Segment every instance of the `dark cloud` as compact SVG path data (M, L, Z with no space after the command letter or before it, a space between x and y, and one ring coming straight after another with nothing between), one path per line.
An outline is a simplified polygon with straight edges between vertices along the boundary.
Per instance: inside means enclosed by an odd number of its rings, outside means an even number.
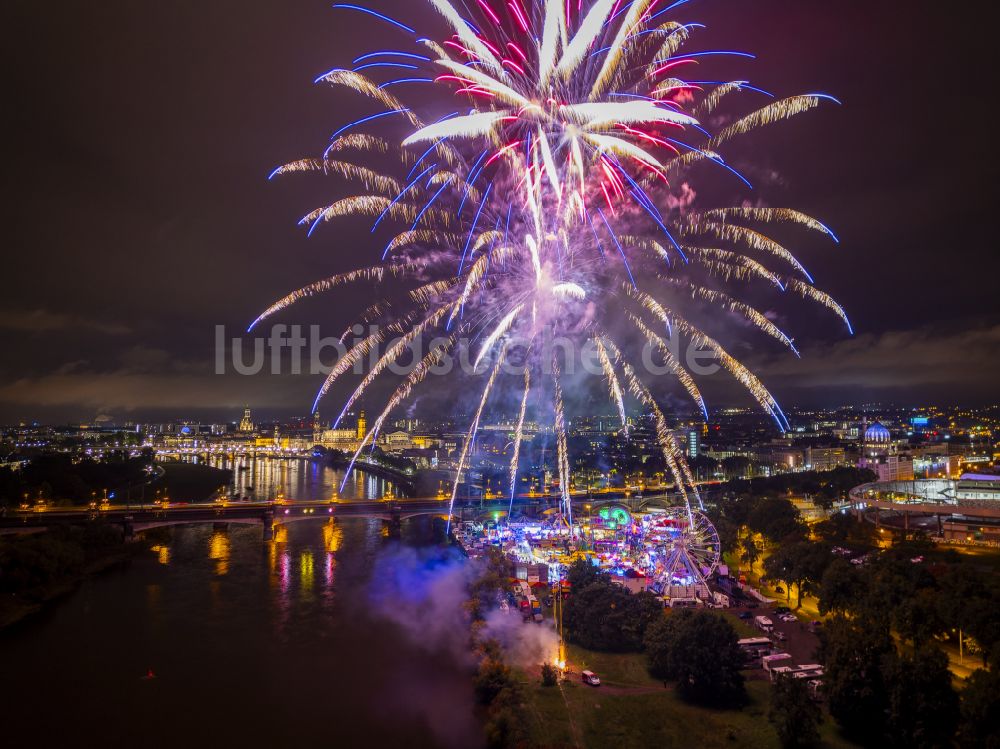
M1000 325L962 328L954 331L939 325L915 330L902 330L863 334L821 347L811 346L803 350L801 360L787 357L763 359L756 368L776 393L783 393L813 403L829 402L829 398L838 396L852 400L863 394L898 402L928 396L948 402L987 402L996 397L996 383L1000 381Z
M119 322L111 322L85 318L75 315L56 313L41 309L29 310L15 309L0 311L0 329L31 333L71 332L78 334L82 332L118 336L132 332L128 326Z

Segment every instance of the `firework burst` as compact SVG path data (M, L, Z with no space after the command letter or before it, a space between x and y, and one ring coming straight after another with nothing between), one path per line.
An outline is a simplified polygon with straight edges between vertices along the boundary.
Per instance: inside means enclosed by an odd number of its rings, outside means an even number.
M291 162L271 175L316 170L360 186L359 194L316 208L300 220L309 233L341 216L371 217L373 231L392 231L378 265L337 275L294 291L269 307L254 325L301 299L346 283L383 280L387 275L413 281L407 309L374 334L352 338L348 352L324 380L317 399L390 336L397 336L353 391L340 415L365 395L372 383L417 339L444 331L447 343L436 346L395 389L358 449L374 444L385 421L442 358L460 344L472 346L484 379L459 462L457 477L466 466L482 415L509 359L509 343L516 335L529 355L514 368L522 388L509 475L513 500L529 393L545 393L552 412L564 515L571 518L565 412L559 362L543 360L541 338L548 331L594 345L610 397L624 424L627 392L653 414L663 456L690 514L690 499L701 503L691 475L656 398L638 376L609 328L623 324L653 347L702 413L706 407L697 383L665 342L664 335L682 334L710 351L782 429L788 425L778 403L757 377L689 317L684 299L734 314L796 353L792 338L740 296L756 283L779 294L790 291L830 309L850 327L844 309L820 289L793 253L760 229L781 221L836 238L820 221L788 208L717 207L700 211L676 210L675 188L697 162L709 163L721 177L749 183L719 152L731 138L814 108L831 97L815 93L770 101L711 134L702 121L736 93L771 97L745 81L709 82L680 78L707 55L750 55L716 50L685 51L700 25L676 18L685 0L669 4L655 0L424 0L448 25L451 35L436 41L418 35L408 24L355 4L333 7L367 15L393 38L409 40L403 48L379 50L355 58L353 69L334 69L316 81L349 88L376 104L374 113L337 129L322 156ZM456 112L427 123L394 92L420 87L455 101ZM395 173L383 174L349 160L354 157L399 158ZM391 132L405 126L403 137L375 136L368 131ZM375 304L368 319L389 308Z

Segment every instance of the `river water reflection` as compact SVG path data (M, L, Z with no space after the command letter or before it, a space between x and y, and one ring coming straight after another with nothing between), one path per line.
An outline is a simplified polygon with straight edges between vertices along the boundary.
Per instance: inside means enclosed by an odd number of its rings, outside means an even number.
M87 580L78 591L0 636L0 702L8 746L238 747L475 746L481 741L472 714L471 676L450 658L431 651L372 610L373 569L403 546L433 556L442 550L443 526L438 519L420 516L392 528L380 519L303 520L276 527L275 540L264 543L260 526L203 524L173 528L171 536L124 567ZM335 474L309 479L302 484L320 491L337 480Z
M185 457L186 462L199 463L233 471L233 480L229 487L233 494L263 500L273 499L280 493L291 499L329 499L336 496L346 499L380 499L388 493L395 493L399 490L393 483L377 476L354 470L340 491L344 471L334 469L319 460L240 456L234 460L226 456L213 456L207 459L196 456Z

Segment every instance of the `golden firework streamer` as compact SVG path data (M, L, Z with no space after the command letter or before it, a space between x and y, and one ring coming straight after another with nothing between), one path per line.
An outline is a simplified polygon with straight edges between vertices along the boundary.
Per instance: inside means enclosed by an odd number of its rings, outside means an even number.
M349 398L343 408L337 423L366 390L391 363L396 362L406 349L429 328L435 325L451 310L455 308L454 303L439 308L411 328L388 348L366 375Z
M815 301L833 311L845 324L848 328L849 332L853 333L853 328L843 307L836 302L830 295L817 289L811 285L791 277L788 281L788 288L798 293L804 297Z
M820 101L820 97L812 95L798 95L774 102L738 120L721 131L707 142L708 147L713 149L734 137L745 133L751 130L783 120L817 107Z
M398 192L401 187L397 179L378 173L373 170L343 161L316 159L303 159L284 165L271 174L275 176L294 172L315 171L321 171L325 173L338 175L346 179L360 182L368 190L389 193Z
M798 224L836 239L829 228L814 218L804 213L793 209L761 207L743 207L732 207L709 210L702 214L693 214L696 220L702 218L711 220L720 219L724 222L731 218L737 218L751 221L768 222L788 222Z
M493 262L502 262L515 254L511 247L495 247L491 252L484 254L473 263L466 275L466 282L462 293L450 317L451 321L460 308L466 304L472 292L485 275L489 265Z
M479 405L465 439L459 460L455 479L453 483L451 499L449 505L449 526L461 476L465 463L478 430L480 420L491 391L506 359L506 346L502 346L498 355L497 360L483 390Z
M666 248L656 240L642 237L628 235L624 235L618 238L620 242L623 246L642 250L647 252L657 259L668 263L672 262L670 254Z
M625 291L662 322L667 325L674 325L689 335L697 345L712 350L720 363L754 398L762 408L774 418L781 428L785 429L784 417L775 399L754 374L725 350L718 342L677 314L668 312L659 302L646 293L635 289L628 285L622 284Z
M581 133L582 138L591 143L600 153L609 152L621 156L634 158L640 161L658 168L662 168L662 164L646 150L631 142L618 137L589 132Z
M455 278L451 278L442 280L430 282L409 292L409 296L415 301L425 304L429 304L440 297L447 291L457 285L459 279Z
M680 468L680 463L684 463L684 458L667 424L664 414L648 389L639 379L631 366L623 362L622 367L626 381L633 395L653 413L658 443L662 454L674 480L676 489L682 496L687 513L691 517L691 508L683 473Z
M395 110L403 114L413 127L418 128L422 127L422 123L419 118L403 105L401 101L378 86L366 77L359 73L347 70L340 69L329 72L319 79L333 85L343 85L381 103L389 110Z
M655 103L643 100L623 103L607 102L590 102L566 106L562 108L561 116L589 131L613 128L619 124L642 124L671 123L685 125L695 125L698 121L688 115L659 107Z
M560 38L560 27L564 21L564 13L562 0L543 0L546 6L541 40L538 49L538 66L539 86L544 90L548 85L550 77L555 68L558 45Z
M655 66L674 56L676 53L690 37L690 29L686 26L677 22L669 21L659 26L658 30L668 34L667 39L663 42L649 68L655 70Z
M406 152L395 149L391 149L390 144L384 139L369 134L359 133L351 133L337 137L327 148L327 153L331 153L346 150L358 150L385 154L393 152L406 161L410 155Z
M387 246L385 252L387 257L394 254L398 250L405 247L411 247L421 245L426 245L442 247L451 247L460 241L460 236L432 229L426 229L422 228L403 232L395 237Z
M560 377L560 369L554 354L553 356L552 369L555 414L554 425L557 441L557 457L560 479L560 489L563 511L568 522L572 533L572 506L569 485L570 471L568 459L568 450L566 434L566 424L562 391Z
M691 219L685 228L685 232L696 232L708 234L723 241L740 243L752 249L767 253L782 259L797 269L800 273L808 278L809 274L795 256L787 249L772 239L757 231L738 225L713 222L714 221Z
M299 224L311 226L318 221L327 222L335 218L361 215L378 216L385 212L392 218L412 221L416 216L417 212L416 208L401 202L393 203L388 197L373 195L364 195L345 198L324 207L316 209L301 218Z
M531 382L531 372L530 367L525 366L523 376L524 384L518 419L516 425L514 436L513 452L510 467L510 475L511 501L515 493L521 444L523 439L523 431L527 405L530 392Z
M665 364L675 376L701 411L707 418L707 409L700 390L688 371L682 366L661 336L651 329L638 317L630 312L626 314L646 338L659 352L664 359Z
M728 250L716 248L707 248L691 246L685 246L684 250L691 259L711 267L715 264L722 269L728 269L742 279L753 277L768 281L771 284L783 289L782 284L778 275L750 257Z
M600 337L594 337L593 340L597 349L598 357L608 385L610 396L617 408L623 429L627 430L627 423L624 405L623 393L612 363L602 340Z
M740 314L760 330L782 343L798 356L798 351L789 337L758 310L720 291L709 289L683 281L671 279L667 279L670 283L687 288L694 297L699 298L733 312Z
M446 59L436 60L436 64L458 76L471 81L494 96L497 100L518 108L529 107L533 103L505 83L500 79L494 78L479 69L471 67Z
M399 385L372 426L366 433L354 454L351 461L352 466L362 451L369 442L374 442L386 419L394 408L407 399L415 386L424 380L434 366L440 363L444 356L454 343L454 338L448 340L435 346L407 376L403 383ZM345 484L351 471L347 471L344 478Z
M696 117L703 117L713 112L727 95L733 92L742 90L743 82L733 81L721 85L714 88L699 104L693 111Z
M383 341L383 334L380 330L372 333L357 343L342 357L336 363L326 377L315 402L318 403L327 393L332 385L338 378L357 364Z
M259 323L276 313L303 299L329 290L337 286L361 280L381 281L386 273L402 275L419 267L415 264L375 266L335 275L308 285L290 293L269 306L249 327L250 331Z
M474 368L477 368L484 357L492 348L498 339L510 330L514 323L517 317L524 308L524 303L516 305L507 315L505 315L485 340L475 360Z

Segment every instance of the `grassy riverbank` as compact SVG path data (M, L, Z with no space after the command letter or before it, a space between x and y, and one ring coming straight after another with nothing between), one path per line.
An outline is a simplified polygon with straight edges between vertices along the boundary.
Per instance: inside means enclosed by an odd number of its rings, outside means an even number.
M749 748L772 749L779 747L777 735L767 717L771 696L771 684L765 680L747 681L748 704L740 709L715 709L699 707L682 701L671 687L649 677L643 655L598 653L570 646L568 656L573 672L560 687L542 687L536 678L527 677L524 691L528 721L529 745L543 747L679 746L696 746L708 749L737 746ZM835 726L828 719L821 728L822 746L831 749L846 749L856 746L839 737ZM595 688L581 683L579 675L580 668L590 668L601 675L603 686Z

